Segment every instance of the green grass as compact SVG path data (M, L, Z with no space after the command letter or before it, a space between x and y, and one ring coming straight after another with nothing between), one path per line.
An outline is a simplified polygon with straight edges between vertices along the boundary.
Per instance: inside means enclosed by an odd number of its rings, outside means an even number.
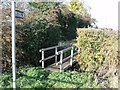
M22 68L17 70L17 88L31 88L35 89L40 88L99 88L99 85L97 85L94 79L94 77L92 73L79 73L75 72L75 73L69 71L65 72L49 72L45 70L40 68L41 67L33 67L29 68ZM0 88L12 88L12 73L10 72L6 72L2 74L2 78L0 80Z

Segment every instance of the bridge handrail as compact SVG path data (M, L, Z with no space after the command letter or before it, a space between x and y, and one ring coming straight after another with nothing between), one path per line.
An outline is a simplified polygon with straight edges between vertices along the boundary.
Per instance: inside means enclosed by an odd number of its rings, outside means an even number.
M45 58L42 60L41 58L40 62L43 61L45 61L54 57L60 54L62 53L60 52L66 52L66 51L71 49L73 47L69 47L67 48L57 52L57 54L55 54L46 58Z
M40 60L40 62L43 61L45 61L54 57L59 55L60 53L60 52L56 54L48 57Z
M69 47L61 50L57 52L60 53L58 52L62 53L60 52L65 52L73 48L73 47L77 47L74 45L73 45Z
M58 51L58 53L61 52L59 53L64 52L65 52L71 49L73 46L66 48L62 50Z
M42 53L42 60L39 61L42 62L42 68L44 68L44 61L52 58L55 57L55 61L57 64L57 55L59 54L58 51L58 47L69 46L71 45L58 45L50 47L46 48L43 48L38 51ZM47 57L48 58L45 58L44 54L46 50L52 50L50 49L55 49L55 55Z
M61 66L64 61L70 58L70 65L72 65L72 59L75 54L78 54L73 52L74 51L74 47L77 47L74 45L55 45L57 46L47 47L49 48L44 48L39 50L42 54L42 59L39 61L42 62L42 68L44 68L44 61L46 61L47 60L55 57L55 63L57 64L58 63L59 64L60 62L60 70L62 70L62 66ZM55 54L45 58L44 56L44 52L47 50L52 50L50 49L55 49ZM70 56L69 56L65 58L63 57L63 53L69 51L67 50L71 50L71 52ZM58 52L58 47L63 47L64 46L70 46L66 48L59 51ZM60 55L60 61L58 62L57 60L57 56Z
M40 52L50 50L56 48L66 46L71 46L69 45L57 45L55 46L50 47L46 48L43 48L38 51Z
M70 47L69 47L60 51L56 52L59 54L60 54L72 49L72 48L76 46L72 46ZM67 57L61 60L63 60L63 61L70 58L70 56ZM74 52L76 53L73 53L73 56L77 54L78 54L78 52ZM59 62L58 61L58 63L59 63Z
M61 64L59 60L56 64L56 65L60 65L67 60L71 58L71 56L69 56L65 58L61 61L63 62Z

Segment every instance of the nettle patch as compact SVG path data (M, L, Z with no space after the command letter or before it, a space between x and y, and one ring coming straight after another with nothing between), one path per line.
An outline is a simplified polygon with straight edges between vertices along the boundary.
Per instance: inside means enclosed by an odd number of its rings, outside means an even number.
M101 86L96 84L98 83L95 82L94 75L91 73L81 73L73 72L75 73L71 72L67 71L68 72L49 72L45 70L38 67L33 67L31 68L22 68L18 70L17 71L17 88L35 88L33 89L40 88L98 88ZM7 72L2 74L2 77L0 81L0 88L12 88L12 72Z

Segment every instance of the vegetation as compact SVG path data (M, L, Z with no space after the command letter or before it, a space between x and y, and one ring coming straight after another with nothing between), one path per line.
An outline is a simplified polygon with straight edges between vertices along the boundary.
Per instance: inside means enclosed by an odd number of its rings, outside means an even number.
M95 81L94 77L92 73L77 73L77 72L75 73L67 71L68 72L49 72L40 68L36 67L31 67L33 68L28 67L30 68L22 68L18 70L17 71L17 89L22 88L31 88L35 89L39 88L37 89L44 88L97 88L101 86L99 84L98 86L95 82ZM0 88L12 88L12 77L11 72L7 72L2 74L2 78L0 80Z
M118 46L117 39L118 41L117 32L110 30L105 29L103 30L94 29L90 30L85 28L92 27L91 23L95 23L97 21L92 18L88 11L88 7L85 7L84 3L75 1L71 1L69 5L66 5L62 3L56 2L33 2L25 3L17 2L17 9L25 10L25 14L26 14L25 18L16 20L16 61L18 70L17 71L17 88L32 88L34 89L45 88L89 88L111 87L117 88L117 70L116 68L118 64L117 51ZM39 67L40 65L41 53L39 53L39 49L47 47L56 45L63 40L68 42L73 41L77 38L77 42L76 46L77 46L79 50L79 54L78 54L76 59L80 66L80 73L74 71L58 72L50 72L43 69ZM3 43L2 50L2 58L3 72L2 76L0 80L0 88L12 88L12 80L11 63L12 65L11 56L11 27L9 23L11 16L11 4L8 2L4 2L3 9L3 14L2 33L2 45ZM70 52L66 52L62 57L66 57ZM34 67L28 67L20 68L21 66L25 66L28 65ZM54 52L47 52L47 56L48 55ZM77 32L76 28L83 28L79 30ZM3 71L8 70L8 73Z
M39 53L39 49L46 47L57 45L59 41L67 41L72 40L76 38L76 27L80 26L83 27L87 27L91 22L90 16L88 20L86 23L86 18L82 18L80 12L79 15L73 11L71 11L69 7L66 5L61 3L55 2L48 2L50 3L44 2L29 2L28 4L24 3L17 2L16 5L18 10L19 9L25 11L25 18L23 19L17 19L16 22L16 55L17 67L25 65L29 65L38 66L40 65L39 61L41 58L41 54ZM2 45L3 51L3 56L2 61L4 70L5 69L9 69L11 66L11 27L8 23L10 22L5 22L1 24L3 24L2 33L2 38L3 38L2 42L3 46ZM11 4L8 2L5 3L6 7L3 7L3 13L4 21L7 21L6 16L10 18L11 18L10 8ZM84 4L81 5L84 6Z
M21 33L20 34L18 30L18 34L17 32L18 37L22 40L17 40L17 46L18 50L17 53L18 57L17 57L19 61L18 63L20 64L24 64L24 65L26 64L39 65L39 61L41 57L39 51L39 49L46 47L51 46L57 45L58 41L60 41L60 35L59 37L60 32L59 30L59 26L56 25L56 26L50 23L46 20L44 19L38 18L33 20L32 19L32 23L31 21L30 23L23 26L24 29L21 31L20 32L23 32Z
M117 54L118 56L117 50L118 52L118 41L117 32L115 31L104 29L106 30L88 29L84 28L82 29L78 29L77 35L78 33L77 42L77 46L80 50L78 56L77 55L77 60L80 65L80 69L83 71L86 71L95 72L96 74L99 78L102 77L103 79L107 78L116 77L118 61ZM114 87L117 87L117 82L116 80L116 86ZM112 82L111 80L110 82ZM115 82L114 80L113 82Z

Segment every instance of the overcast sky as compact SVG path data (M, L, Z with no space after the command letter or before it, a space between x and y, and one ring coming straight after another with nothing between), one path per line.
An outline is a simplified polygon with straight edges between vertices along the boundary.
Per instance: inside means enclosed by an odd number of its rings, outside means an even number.
M107 27L108 28L112 28L116 30L117 28L118 30L118 3L120 0L84 0L86 4L90 6L91 8L90 12L92 15L92 17L96 18L98 22L98 24L97 22L98 27L102 28Z

